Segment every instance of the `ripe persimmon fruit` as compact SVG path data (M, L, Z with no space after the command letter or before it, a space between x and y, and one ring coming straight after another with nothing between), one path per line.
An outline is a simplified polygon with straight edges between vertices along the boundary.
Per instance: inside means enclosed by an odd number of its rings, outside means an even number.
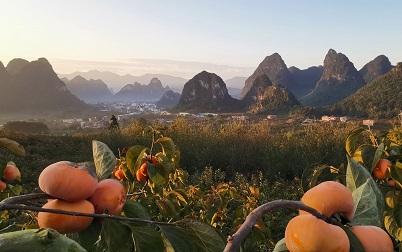
M44 212L38 212L38 223L41 228L50 228L54 229L63 234L68 233L79 232L87 228L91 223L93 219L92 217L81 216L77 216ZM94 214L94 207L89 201L85 200L81 200L73 202L59 199L55 199L47 202L42 208L61 210L91 214Z
M126 190L119 180L113 179L106 179L99 182L94 193L90 197L88 200L92 203L95 209L95 213L101 214L107 211L108 214L113 215L118 215L122 209L126 202Z
M122 169L120 167L116 169L113 172L113 177L114 177L120 180L125 179L126 179L126 177Z
M330 216L336 213L343 213L350 221L354 215L354 202L351 191L341 183L333 181L325 181L308 190L303 196L301 200L304 204L313 208L317 210L326 216ZM300 214L308 214L310 213L300 210Z
M91 196L94 192L98 183L98 180L95 173L88 168L73 162L65 161L60 161L46 167L40 174L39 179L39 186L42 191L56 198L57 198L69 201L77 201L85 199Z
M375 178L380 179L385 179L386 172L388 168L388 167L392 166L392 162L386 159L380 159L376 165L373 171L373 174Z
M285 230L285 240L286 246L290 252L324 251L327 252L349 252L350 246L349 240L347 234L341 227L327 223L324 221L312 215L306 215L299 215L290 220Z
M380 228L376 226L354 226L349 229L354 233L361 243L365 251L366 252L379 252L377 251L386 252L393 252L394 250L393 242L387 232Z
M15 166L10 164L8 164L4 170L3 175L2 177L7 181L12 181L16 179L19 180L21 176L19 169Z
M5 188L6 190L7 184L6 183L0 180L0 192L4 190Z
M137 171L136 174L136 179L140 182L146 182L148 179L148 172L147 163L143 163Z

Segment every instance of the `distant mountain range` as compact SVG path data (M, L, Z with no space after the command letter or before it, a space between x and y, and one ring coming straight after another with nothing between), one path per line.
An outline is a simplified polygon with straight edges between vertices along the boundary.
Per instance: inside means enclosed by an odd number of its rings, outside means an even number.
M261 114L272 113L285 113L303 106L318 106L329 111L347 114L363 114L387 116L399 109L399 104L389 97L377 105L373 103L363 107L356 104L348 106L354 101L371 100L370 96L382 97L381 91L385 93L388 89L382 91L380 85L398 90L388 82L398 83L400 64L394 69L387 56L381 55L369 62L358 71L345 55L330 49L324 59L323 66L313 66L303 70L293 66L288 68L278 52L265 57L250 77L236 77L223 81L217 74L202 71L189 80L167 75L145 75L136 77L131 75L120 75L109 72L89 71L57 76L49 62L44 57L32 62L22 59L12 59L5 68L0 61L0 112L44 110L42 111L63 111L80 110L90 108L86 103L118 101L153 101L177 111L206 112L245 112ZM114 94L107 82L124 86ZM174 86L181 91L175 91L170 85ZM394 111L388 106L395 106Z
M153 101L151 102L157 101L161 98L166 91L170 90L169 86L163 87L161 82L157 77L153 77L148 85L142 85L136 81L134 84L128 84L125 86L111 98L111 101L124 101L128 102L133 101L140 101L144 102L149 101Z
M71 93L75 95L82 100L88 103L94 103L108 101L112 99L113 95L106 84L101 80L96 80L92 79L88 80L79 75L69 81L66 77L61 79L66 85L67 89L71 91Z
M150 83L153 78L157 78L165 85L169 86L171 90L181 91L184 84L187 80L180 77L176 77L164 74L146 74L139 76L135 76L128 74L124 75L120 75L112 72L106 71L91 70L86 72L74 72L70 74L59 74L59 78L66 78L70 80L79 75L83 77L88 80L91 79L97 79L101 80L116 92L118 92L120 89L128 84L140 83L142 84L146 83Z
M71 93L67 88L64 82L60 80L50 64L45 58L40 58L32 62L22 59L14 59L9 62L6 67L0 62L0 113L29 113L41 111L45 112L59 112L75 110L83 110L91 108Z

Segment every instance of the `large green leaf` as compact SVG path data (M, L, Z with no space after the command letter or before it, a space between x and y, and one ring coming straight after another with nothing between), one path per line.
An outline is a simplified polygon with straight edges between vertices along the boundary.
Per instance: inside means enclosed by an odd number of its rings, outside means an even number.
M185 230L179 227L174 226L170 226L158 225L163 236L163 238L167 239L173 248L175 252L177 252L202 251L198 250L194 242L190 237L191 237Z
M376 183L367 169L348 156L348 164L346 178L346 185L352 192L353 197L355 205L355 213L354 217L351 222L351 225L371 225L380 226L382 225L381 220L384 207L384 199L382 194Z
M96 173L98 177L99 180L103 180L111 176L111 175L117 164L115 155L105 143L98 141L94 140L92 141L93 157L96 169Z
M203 222L191 219L185 219L175 223L183 227L183 230L190 236L191 242L196 246L196 251L215 252L220 252L224 250L226 244L213 227Z
M119 221L108 218L102 221L101 239L100 243L102 248L105 248L101 251L114 252L118 251L124 247L129 243L132 242L131 237L131 229L123 223Z
M277 242L274 248L273 252L278 252L289 251L286 246L285 239L286 238L283 238Z
M95 251L96 249L96 242L98 241L99 237L102 227L102 220L96 218L92 221L91 225L84 230L78 233L80 244L82 246L87 250L90 251Z
M0 138L0 146L1 146L7 149L11 152L17 155L25 156L25 150L23 146L17 142L13 140L6 138Z
M131 200L128 199L125 204L123 208L123 209L125 216L132 218L139 218L143 219L150 220L150 216L144 206L142 205L138 202Z
M174 143L172 139L168 137L162 137L157 140L156 143L159 143L162 147L163 154L170 160L172 159L175 153L175 147Z
M358 148L355 152L354 156L351 157L358 162L363 164L366 167L371 167L377 148L375 146L371 145L362 145L358 147Z
M402 241L402 223L398 223L396 219L401 219L402 210L399 207L398 211L390 210L386 210L384 213L384 224L385 228L390 235L398 241ZM395 216L398 215L400 216Z
M354 129L349 135L346 140L346 152L347 152L349 156L353 156L355 152L358 148L359 147L359 143L358 141L362 133L366 131L366 129L362 128L356 128L358 129Z
M126 160L128 168L131 172L133 174L135 174L137 166L136 168L136 165L137 159L140 155L140 153L142 158L142 154L148 149L144 146L140 145L136 145L129 148L126 154Z
M380 204L379 199L383 199L383 197L378 190L378 188L374 188L375 184L373 185L368 179L367 182L359 187L354 191L352 193L355 204L355 214L350 224L353 225L372 225L382 227L382 214L384 207L383 200Z
M150 226L139 226L129 225L132 231L135 249L135 251L142 252L148 252L165 251L164 246L164 244L160 233L154 228Z

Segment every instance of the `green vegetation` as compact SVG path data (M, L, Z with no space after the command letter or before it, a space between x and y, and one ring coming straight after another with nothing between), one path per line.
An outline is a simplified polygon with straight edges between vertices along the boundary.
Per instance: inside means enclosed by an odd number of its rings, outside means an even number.
M116 217L98 214L88 229L67 235L90 251L102 251L106 249L117 251L141 251L146 248L161 252L166 247L179 251L191 247L193 251L222 251L228 235L238 242L236 230L242 230L243 224L250 221L250 213L278 199L285 199L296 204L289 208L306 210L299 200L304 192L324 181L333 180L346 184L357 207L352 222L380 227L383 221L388 232L397 240L399 233L394 220L382 220L384 201L383 194L399 190L401 185L400 162L401 130L397 128L386 132L375 132L358 127L355 123L328 123L316 124L302 128L274 128L265 121L252 123L228 122L217 120L195 124L179 118L171 125L147 125L142 122L134 122L118 131L55 137L47 135L19 134L3 132L8 138L0 138L0 156L0 174L8 160L13 160L21 170L22 186L17 182L7 182L7 188L0 193L1 198L7 200L0 202L0 210L5 210L0 219L0 233L14 231L23 228L38 228L36 213L44 211L32 201L45 200L44 194L28 194L32 192L40 192L37 182L38 174L49 164L63 160L79 162L93 161L98 179L116 178L119 170L123 173L119 179L128 193L123 210L123 214ZM298 212L282 209L272 213L260 212L239 244L243 251L264 251L272 249L275 243L285 247L283 239L286 225ZM381 178L372 178L371 172L380 159L389 158L388 166L378 170L384 173ZM136 176L137 172L145 167L145 181ZM400 208L389 206L395 217ZM355 241L350 240L352 246L357 246ZM25 193L21 197L9 197ZM14 144L9 138L17 140ZM16 157L18 153L26 155ZM384 192L378 186L384 186ZM399 199L393 198L399 205ZM19 143L26 148L21 149Z
M359 90L354 94L343 101L333 106L332 111L336 114L345 114L351 116L358 116L374 118L391 118L396 116L401 112L402 106L402 101L398 95L402 92L402 73L401 71L402 65L399 64L395 69L384 75L379 77Z
M300 176L307 167L325 163L337 165L345 162L344 142L349 132L356 127L356 123L336 124L318 124L309 126L302 129L292 127L281 130L273 127L266 121L254 123L216 121L206 124L194 124L182 119L177 119L174 123L167 126L153 125L154 128L160 128L163 134L172 138L181 152L180 167L192 174L202 171L206 167L213 167L224 171L228 180L233 179L236 173L241 173L248 177L260 170L268 178L292 179ZM67 136L62 136L4 133L4 136L15 140L22 144L27 150L27 155L22 158L18 157L15 161L19 163L23 172L27 172L33 176L24 176L25 182L36 182L35 179L41 170L49 164L62 160L67 160L78 162L92 160L91 141L96 140L106 143L118 157L118 150L136 144L150 146L152 129L148 126L140 122L133 122L118 133L111 134L107 131L90 134L78 134Z

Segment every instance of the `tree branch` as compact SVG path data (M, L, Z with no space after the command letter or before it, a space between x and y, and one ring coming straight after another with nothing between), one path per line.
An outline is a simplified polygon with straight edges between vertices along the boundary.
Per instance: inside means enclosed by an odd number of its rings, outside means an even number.
M45 199L54 198L46 193L34 193L32 194L28 194L10 197L0 202L0 211L8 210L13 209L30 211L39 212L46 212L58 214L62 214L76 216L82 216L98 218L108 218L113 219L130 222L144 223L162 225L177 225L173 223L162 222L149 220L137 218L132 218L128 217L111 215L107 214L92 214L76 212L62 210L56 209L49 209L40 207L21 205L32 200Z
M306 205L300 201L284 200L276 200L262 205L253 210L246 218L245 222L239 228L236 233L228 237L227 243L224 252L235 252L239 247L251 230L257 221L259 219L265 214L272 211L285 208L296 209L302 210L310 213L318 218L323 220L331 224L338 225L342 225L340 222L333 218L324 215L315 209L310 207Z

